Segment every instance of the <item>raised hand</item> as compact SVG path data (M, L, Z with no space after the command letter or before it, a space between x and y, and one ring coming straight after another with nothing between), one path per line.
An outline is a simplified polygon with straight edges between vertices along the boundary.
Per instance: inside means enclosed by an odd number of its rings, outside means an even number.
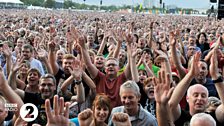
M11 70L13 72L17 72L22 66L24 61L24 57L23 56L21 57L17 57L17 59L15 63L13 63Z
M1 91L4 90L4 86L6 85L6 82L3 71L3 69L0 65L0 81L1 79L0 84L0 89Z
M201 54L201 52L196 52L196 53L193 57L191 64L191 67L188 73L192 75L193 76L197 76L199 73L199 69L198 65L200 60Z
M65 106L65 110L64 107L64 98L61 97L59 100L57 94L55 97L54 95L53 107L53 111L51 111L50 99L49 101L49 99L45 100L45 109L47 117L47 121L48 121L46 126L69 126L69 103L66 103Z
M78 118L80 126L90 126L91 122L94 120L93 117L93 111L91 109L87 109L78 114Z
M56 43L54 41L50 41L49 43L48 41L48 46L49 50L54 51L56 50Z
M171 46L175 46L176 44L176 38L174 32L170 32L169 37L169 42Z
M69 70L71 74L75 79L76 80L81 80L82 78L82 71L83 73L81 61L79 59L75 59L72 65L72 68L69 68Z
M137 46L134 42L132 45L131 43L131 48L130 48L132 55L130 56L135 57L136 57L139 52L141 52L141 49L137 49Z
M210 60L210 64L209 69L210 74L213 79L217 79L220 75L218 71L218 64L217 53L217 49L212 50L213 52L212 51L212 56Z
M118 113L114 113L112 117L112 121L114 125L115 124L117 126L131 126L131 121L130 123L129 117L127 113L117 112Z
M42 49L38 49L37 52L38 56L40 60L46 60L48 55L46 51L47 50Z
M169 74L165 74L165 71L160 71L159 74L159 78L157 78L153 77L154 91L155 99L158 104L167 104L172 94L174 88L170 88L171 84L171 78L170 80Z
M133 37L134 39L133 34L129 33L126 33L125 35L125 39L128 47L129 44L130 46L133 41Z
M78 40L77 38L78 42L77 40L78 44L81 46L79 47L85 48L86 39L85 38L81 33L78 37Z
M10 50L8 45L7 44L3 44L3 49L2 50L4 54L6 57L10 57L12 54L11 50Z

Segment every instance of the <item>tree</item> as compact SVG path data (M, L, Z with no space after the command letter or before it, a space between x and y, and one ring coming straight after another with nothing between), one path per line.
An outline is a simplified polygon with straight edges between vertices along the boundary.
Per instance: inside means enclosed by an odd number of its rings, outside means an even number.
M72 1L72 0L64 0L64 8L68 9L69 8L75 5L74 4Z
M55 2L56 4L55 0L46 0L44 4L45 7L50 8L54 8L55 6Z

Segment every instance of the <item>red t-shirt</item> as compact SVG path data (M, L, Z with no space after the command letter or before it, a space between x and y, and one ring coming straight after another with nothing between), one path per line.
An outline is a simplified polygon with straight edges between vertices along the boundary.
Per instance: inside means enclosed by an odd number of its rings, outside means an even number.
M99 93L105 93L110 98L111 102L111 107L115 107L123 105L121 103L121 102L119 94L119 90L121 85L127 80L124 73L120 74L118 77L111 81L112 80L109 80L105 74L99 71L97 75L94 79L94 81L96 85L96 92Z

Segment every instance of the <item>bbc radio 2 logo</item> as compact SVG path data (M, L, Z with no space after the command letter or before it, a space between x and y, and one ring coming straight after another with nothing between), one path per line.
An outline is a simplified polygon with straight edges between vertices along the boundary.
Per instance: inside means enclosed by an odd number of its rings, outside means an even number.
M31 122L35 120L36 119L38 115L38 109L37 108L34 104L28 103L24 104L20 109L20 115L23 120L27 122Z

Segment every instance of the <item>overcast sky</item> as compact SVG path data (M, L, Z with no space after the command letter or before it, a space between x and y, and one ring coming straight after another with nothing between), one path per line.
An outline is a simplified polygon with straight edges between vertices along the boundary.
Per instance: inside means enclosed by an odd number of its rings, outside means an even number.
M166 5L177 5L178 7L189 8L209 8L211 4L210 4L209 0L163 0L164 3L166 3ZM143 0L102 0L103 1L103 5L124 5L124 4L128 5L132 5L132 3L136 4L139 3L143 3ZM98 5L99 5L100 1L100 0L86 0L87 1L84 3L88 4L93 5L91 4ZM74 2L83 3L83 0L73 0ZM154 0L155 5L158 5L159 1L160 0Z

